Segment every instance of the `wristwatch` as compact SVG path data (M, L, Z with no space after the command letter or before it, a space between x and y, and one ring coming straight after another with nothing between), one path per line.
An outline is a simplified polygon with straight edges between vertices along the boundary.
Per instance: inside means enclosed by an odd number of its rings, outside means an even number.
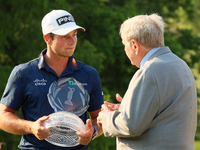
M93 125L92 125L94 129L95 130L93 134L92 139L93 140L97 137L98 133L98 132L95 126Z

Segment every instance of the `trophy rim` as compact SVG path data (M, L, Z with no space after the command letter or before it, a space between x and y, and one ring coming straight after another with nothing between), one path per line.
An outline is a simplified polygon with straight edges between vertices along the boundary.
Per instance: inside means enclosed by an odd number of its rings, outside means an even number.
M47 141L52 144L59 146L66 147L70 147L79 145L78 141L78 137L75 132L80 132L84 131L85 127L85 125L81 118L80 118L75 114L70 112L64 111L59 111L61 112L56 112L49 115L50 116L48 120L44 121L44 126L49 129L54 130L53 133L53 135L52 136L50 131L50 136L45 139ZM55 139L54 136L58 136L55 133L55 132L62 136L58 137L60 138L60 141L64 141L65 138L66 140L67 135L67 133L70 134L69 132L74 132L73 135L68 135L71 136L72 136L76 139L74 140L69 140L74 142L71 144L70 144L66 141L66 143L62 142L63 143L59 143L53 140ZM71 130L66 130L64 129L68 128ZM56 119L59 115L59 119L56 120ZM73 123L74 119L77 122ZM65 132L61 131L64 130L65 130ZM65 119L67 118L68 120ZM62 119L63 117L63 121ZM70 138L72 137L68 137ZM54 122L51 122L52 121ZM56 129L58 130L55 130Z

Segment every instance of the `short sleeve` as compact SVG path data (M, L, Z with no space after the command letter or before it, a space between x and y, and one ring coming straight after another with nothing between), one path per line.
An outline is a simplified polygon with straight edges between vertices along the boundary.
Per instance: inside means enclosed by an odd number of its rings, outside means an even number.
M16 66L12 71L7 82L7 84L1 99L1 103L17 111L21 106L23 102L23 82L20 72L18 68L20 67Z

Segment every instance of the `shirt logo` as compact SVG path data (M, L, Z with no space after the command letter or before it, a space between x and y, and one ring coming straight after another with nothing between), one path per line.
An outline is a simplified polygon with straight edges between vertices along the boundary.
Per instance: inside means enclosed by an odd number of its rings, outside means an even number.
M72 62L72 64L76 67L77 66L76 61L73 57Z
M69 22L74 22L74 18L70 15L65 15L67 16L63 16L61 17L56 19L57 22L59 26Z
M33 81L36 87L37 86L45 86L47 81L48 80L43 79L39 80L40 79L35 79L37 80Z
M77 83L73 81L68 80L70 81L68 81L69 85L77 85L80 86L78 85L87 86L87 83Z

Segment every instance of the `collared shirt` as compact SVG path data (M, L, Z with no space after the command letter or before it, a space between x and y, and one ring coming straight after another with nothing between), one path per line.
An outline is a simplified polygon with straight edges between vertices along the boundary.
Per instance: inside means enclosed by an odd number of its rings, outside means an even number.
M159 48L154 48L149 51L145 56L140 63L140 68L142 68L147 60L149 59L151 55L157 51L157 50L161 48L162 47L157 47Z
M48 100L47 95L48 94L50 85L55 81L57 81L61 78L66 77L72 77L81 83L84 88L88 93L90 98L88 111L91 112L100 109L103 103L103 99L101 83L100 78L96 69L81 62L77 61L75 57L73 56L69 58L68 66L63 72L59 78L54 70L49 67L45 61L44 56L47 50L44 50L39 57L27 63L21 64L15 67L9 77L6 88L1 99L1 103L17 111L21 108L23 117L26 120L34 121L38 119L43 116L46 116L54 112L54 110L51 106ZM62 148L56 146L49 143L45 140L40 141L32 134L23 135L19 147L21 149L29 149L27 148L38 150L42 149L55 150ZM88 149L88 146L79 145L75 147L67 147L61 149L64 150L80 149L84 150ZM86 122L87 116L85 112L84 114L80 116L84 123Z

